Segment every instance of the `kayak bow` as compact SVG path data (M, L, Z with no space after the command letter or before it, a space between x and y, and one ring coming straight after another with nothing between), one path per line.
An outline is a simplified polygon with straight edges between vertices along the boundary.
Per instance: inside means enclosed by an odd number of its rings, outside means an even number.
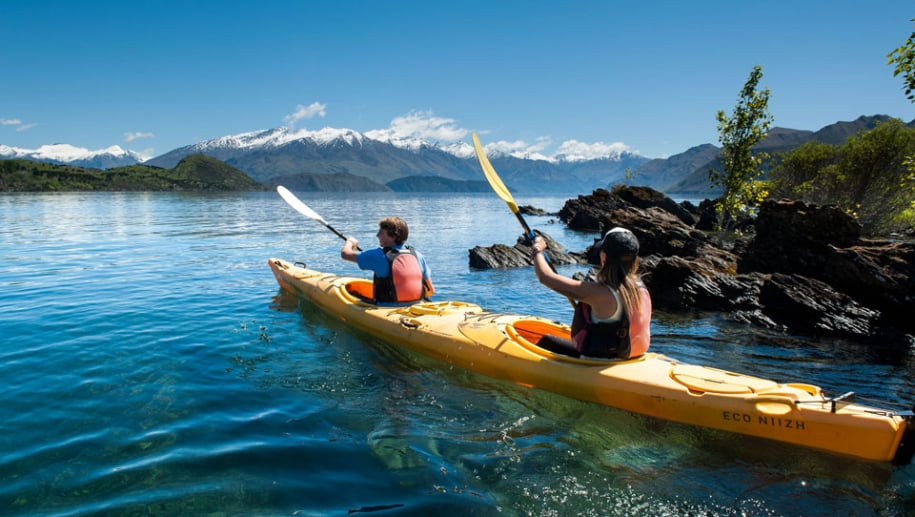
M544 333L568 337L569 326L535 316L492 313L475 304L455 301L423 302L401 307L380 307L365 301L372 293L372 280L339 276L300 267L273 257L267 262L282 289L307 299L333 317L384 340L456 366L499 379L666 420L754 436L869 460L908 463L915 452L912 415L858 404L847 394L837 398L827 397L818 386L802 383L782 383L709 367L684 364L656 352L626 360L580 359L555 354L534 345Z

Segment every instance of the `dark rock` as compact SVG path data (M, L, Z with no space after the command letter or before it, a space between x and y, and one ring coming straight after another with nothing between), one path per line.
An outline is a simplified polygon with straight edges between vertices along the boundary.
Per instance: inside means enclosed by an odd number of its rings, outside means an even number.
M739 265L740 271L781 272L817 280L856 301L878 311L883 321L911 333L915 333L915 289L915 244L867 241L861 240L861 226L850 216L833 206L816 206L794 201L766 201L760 208L755 237L744 253Z
M641 262L643 279L651 294L654 305L660 308L676 311L694 309L721 311L730 311L734 310L751 311L762 309L757 299L759 289L762 282L758 275L733 275L734 257L723 251L707 248L708 254L704 256L691 257L673 256L663 257L655 255L648 257Z
M708 232L716 230L718 226L718 219L717 210L715 206L715 202L706 198L699 205L698 210L699 214L697 223L695 225L697 229Z
M626 211L618 211L612 221L608 221L608 230L613 226L622 226L636 234L640 244L640 254L644 256L655 254L666 256L697 256L699 248L708 242L708 238L705 233L694 229L672 214L658 207L653 207L643 211L630 210Z
M512 268L532 265L531 254L531 242L523 234L512 247L501 244L495 244L489 247L475 247L469 251L469 257L470 267L478 269ZM574 254L568 253L561 245L547 234L534 230L535 234L542 236L547 244L546 254L553 265L581 263L581 260Z
M736 218L732 217L729 213L718 213L716 200L705 199L700 204L697 210L697 219L696 228L700 230L709 232L718 231L735 231L743 233L750 233L754 231L755 219L746 214L744 214Z
M783 201L763 201L755 226L755 237L740 265L740 271L785 272L816 277L823 269L833 247L846 247L854 245L860 239L861 227L853 218L836 207L811 205L798 201Z
M530 258L529 254L515 247L511 247L503 244L495 244L488 247L483 247L477 246L469 251L470 267L478 269L510 268L530 265Z
M519 212L523 215L544 216L557 215L554 213L550 213L540 208L538 208L528 205L518 206Z
M800 276L775 273L765 282L759 294L764 313L790 330L829 336L858 337L871 336L874 332L874 325L879 317L879 312L863 307L849 297L832 289L829 285L817 280Z
M843 249L831 248L823 269L817 277L855 299L881 311L886 322L915 335L915 251L915 243L896 243L868 243Z
M612 192L636 208L646 209L654 207L659 208L673 215L689 226L694 226L698 221L698 217L662 193L648 187L644 187L636 186L632 187L624 186L617 186L613 188Z
M884 242L861 240L861 226L851 217L835 207L814 205L793 201L765 201L760 207L757 218L719 219L712 200L704 200L698 208L688 204L677 205L651 189L636 187L619 187L609 191L602 189L566 202L558 216L571 228L598 233L593 242L597 244L602 233L618 225L632 230L640 241L641 272L656 309L674 312L700 310L725 312L734 320L768 328L821 337L849 338L872 344L875 348L899 350L915 345L915 257L915 243ZM471 267L514 267L530 265L529 244L520 240L514 247L496 246L471 250ZM580 257L573 253L561 255L563 247L550 240L549 254L554 263L599 263L599 252L592 243ZM736 230L723 232L703 232L703 227ZM576 273L575 278L593 277L594 270L588 273Z
M700 212L694 206L692 211L687 209L691 204L678 204L662 193L647 187L634 187L618 185L611 192L604 189L597 189L590 195L568 200L558 214L560 218L570 229L582 231L602 231L606 225L604 220L607 213L630 208L645 210L656 208L678 219L687 226L695 226L699 220Z
M571 230L598 232L602 229L601 222L605 213L626 207L630 204L618 196L604 189L596 189L590 196L579 196L575 199L568 200L560 210L558 216Z

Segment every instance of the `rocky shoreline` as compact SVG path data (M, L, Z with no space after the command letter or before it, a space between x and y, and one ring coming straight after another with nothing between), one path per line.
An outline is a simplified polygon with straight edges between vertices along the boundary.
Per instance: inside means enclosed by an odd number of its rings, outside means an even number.
M811 337L844 338L898 351L915 344L915 243L862 239L860 224L837 208L783 200L763 202L755 218L728 222L727 240L714 230L715 219L711 200L697 205L679 203L648 187L618 187L610 191L598 188L592 194L568 200L557 215L571 229L599 234L616 225L632 229L641 243L641 271L656 309L670 312L709 311L723 312L736 321ZM477 269L531 266L529 248L521 237L514 246L498 245L470 249L470 266ZM591 248L571 253L542 232L549 245L548 255L554 264L598 263Z

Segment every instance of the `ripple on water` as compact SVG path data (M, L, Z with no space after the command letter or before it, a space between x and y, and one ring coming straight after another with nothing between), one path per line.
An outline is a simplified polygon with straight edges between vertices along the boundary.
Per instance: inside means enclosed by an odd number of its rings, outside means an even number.
M292 213L273 193L219 195L93 193L49 195L0 195L0 315L0 377L6 389L0 409L0 514L341 515L351 510L394 515L815 515L819 514L902 515L915 506L914 469L867 464L756 439L673 424L496 381L384 344L281 292L265 263L272 256L303 260L321 270L364 276L354 265L339 261L340 238ZM381 206L411 221L411 242L430 259L440 299L459 299L496 311L534 313L565 322L571 317L567 302L536 283L530 269L474 271L467 268L467 249L513 241L519 232L514 218L496 196L302 195L324 217L371 245ZM839 392L854 390L863 396L911 401L910 358L875 353L852 344L762 332L703 314L672 316L659 313L653 324L653 350L682 360L770 378L808 381ZM568 232L531 217L573 250L583 249L594 236ZM558 210L564 199L542 200Z

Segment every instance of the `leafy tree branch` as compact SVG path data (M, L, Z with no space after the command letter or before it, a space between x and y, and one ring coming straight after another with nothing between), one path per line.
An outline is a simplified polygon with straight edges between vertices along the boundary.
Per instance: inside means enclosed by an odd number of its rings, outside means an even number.
M719 139L722 145L721 155L724 171L712 170L708 173L712 184L723 188L723 193L717 204L719 212L733 216L759 204L768 194L764 183L761 179L763 172L760 166L769 156L764 153L753 154L752 148L767 135L770 126L774 119L768 111L769 88L758 90L757 86L762 76L762 67L758 65L754 68L740 93L737 104L731 116L727 116L722 110L717 112Z

